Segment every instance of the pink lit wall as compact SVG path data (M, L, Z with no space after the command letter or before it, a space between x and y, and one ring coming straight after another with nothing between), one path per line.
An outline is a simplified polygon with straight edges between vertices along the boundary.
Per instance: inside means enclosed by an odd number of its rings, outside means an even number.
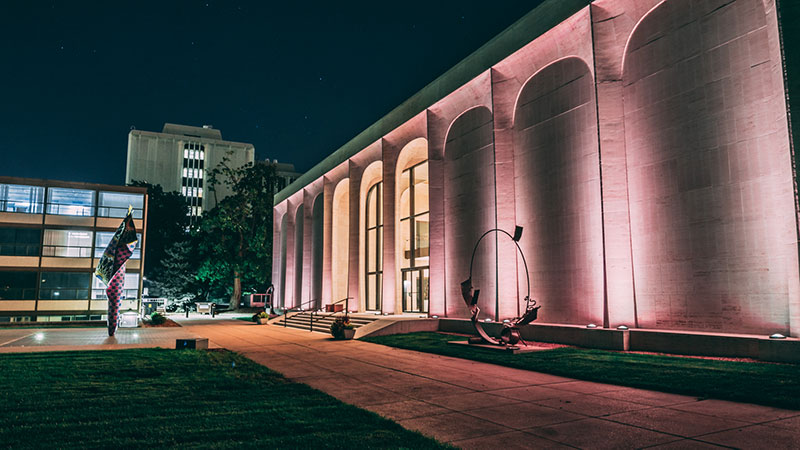
M784 90L772 73L766 15L761 0L739 0L725 4L712 1L673 0L663 3L644 16L629 39L625 53L623 77L631 227L638 321L640 327L755 332L789 332L789 279L798 275L786 261L797 253L787 254L786 242L794 237L794 210L787 136L772 112Z
M722 332L797 335L800 325L800 269L798 265L797 224L775 0L596 0L384 135L275 207L275 248L273 277L287 301L310 298L312 286L321 284L323 304L340 295L363 297L361 211L365 170L379 161L382 167L384 232L383 313L402 313L397 222L397 174L409 165L408 148L415 147L414 162L428 159L430 218L430 314L467 317L458 284L468 276L470 255L481 233L496 226L511 232L516 224L525 227L521 245L528 259L533 295L542 307L539 322ZM473 284L481 289L482 317L513 318L524 308L525 274L513 243L491 237L478 250ZM314 265L312 200L321 194L322 259ZM344 179L351 182L348 194L334 200L336 188ZM295 214L299 205L304 205L302 228ZM302 264L292 253L302 251Z

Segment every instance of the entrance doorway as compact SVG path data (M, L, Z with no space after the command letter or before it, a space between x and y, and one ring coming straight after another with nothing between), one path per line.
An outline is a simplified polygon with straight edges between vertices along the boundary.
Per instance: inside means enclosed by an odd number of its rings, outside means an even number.
M429 310L429 267L416 267L418 268L402 269L402 286L403 312L422 313L427 313Z

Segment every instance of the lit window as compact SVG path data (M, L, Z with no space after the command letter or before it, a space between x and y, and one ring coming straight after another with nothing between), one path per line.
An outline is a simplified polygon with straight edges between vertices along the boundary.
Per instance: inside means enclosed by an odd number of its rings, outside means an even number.
M184 158L188 159L189 155L189 150L185 148L184 151Z
M0 211L38 214L42 213L44 201L44 187L6 184L0 184Z
M109 192L99 192L99 198L98 217L110 217L121 218L127 215L128 206L133 206L133 217L137 219L141 219L143 215L144 196L141 194L136 194Z
M42 252L42 256L69 257L75 257L86 258L91 257L92 237L92 231L86 230L54 230L48 229L44 231L44 238Z
M47 214L79 216L90 216L94 215L94 191L90 190L62 188L48 188Z

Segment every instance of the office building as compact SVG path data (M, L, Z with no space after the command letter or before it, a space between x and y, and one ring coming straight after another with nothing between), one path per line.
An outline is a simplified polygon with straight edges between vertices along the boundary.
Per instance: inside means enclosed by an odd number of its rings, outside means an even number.
M254 162L254 145L223 140L220 131L208 125L199 127L166 123L160 133L140 130L133 130L129 133L126 176L126 185L136 180L161 185L164 191L180 192L187 200L189 207L188 214L193 217L198 217L205 211L213 208L218 201L230 194L230 190L224 185L217 186L215 194L208 191L208 171L216 168L227 156L229 167L236 168Z
M146 238L147 194L144 188L9 177L0 177L0 322L41 321L105 320L107 313L107 301L104 284L92 275L108 243L127 212L129 205L133 207L134 222L139 236L137 247L126 266L126 276L121 310L139 311L142 286L143 260Z

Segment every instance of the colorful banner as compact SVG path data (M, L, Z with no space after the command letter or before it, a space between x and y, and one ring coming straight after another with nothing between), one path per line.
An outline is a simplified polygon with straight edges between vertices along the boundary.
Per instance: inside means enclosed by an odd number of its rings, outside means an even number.
M119 324L121 300L124 288L126 262L130 257L137 244L137 236L132 214L132 207L129 206L128 212L109 243L102 256L95 271L95 275L107 285L106 292L108 299L108 335L113 337Z

